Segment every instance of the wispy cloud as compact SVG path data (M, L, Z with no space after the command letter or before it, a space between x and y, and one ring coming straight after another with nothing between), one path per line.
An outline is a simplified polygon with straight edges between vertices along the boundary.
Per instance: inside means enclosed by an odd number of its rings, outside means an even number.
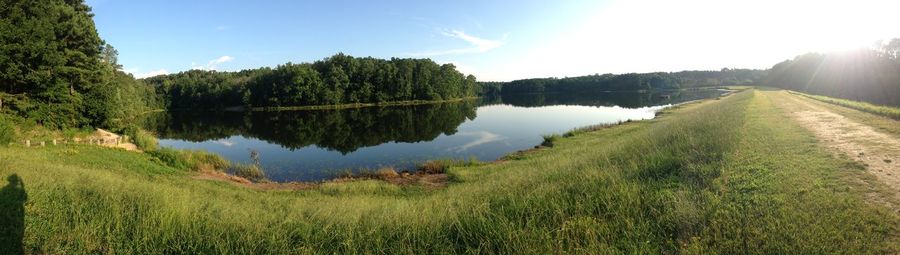
M229 27L228 26L220 25L221 26L216 26L215 29L217 31L224 31L229 29Z
M191 69L208 70L217 70L218 66L219 65L224 63L229 62L234 60L234 58L226 55L213 60L211 60L205 65L198 65L195 63L190 64L192 65Z
M151 77L161 75L166 75L170 73L165 69L161 69L153 71L143 72L139 72L140 68L130 68L122 70L124 71L124 72L132 74L134 77L138 79Z
M215 143L220 144L227 147L232 147L236 143L226 139L221 139L223 140L217 140L212 142Z
M431 56L450 55L474 53L483 53L499 47L505 43L501 40L493 40L481 38L471 35L459 30L452 30L448 31L442 31L441 35L452 38L462 40L470 44L469 47L445 50L412 53L408 55L415 56L426 57Z
M462 132L458 135L467 136L472 136L476 138L476 139L465 144L457 147L452 147L447 149L448 151L453 150L458 153L463 152L473 147L492 142L498 141L503 139L503 137L493 133L485 131L478 131L474 132Z

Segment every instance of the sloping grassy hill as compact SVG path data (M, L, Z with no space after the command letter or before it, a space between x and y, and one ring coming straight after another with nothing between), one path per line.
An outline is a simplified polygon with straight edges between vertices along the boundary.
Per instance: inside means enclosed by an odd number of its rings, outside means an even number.
M786 118L787 110L772 106L773 93L746 91L726 98L687 105L670 111L656 120L635 122L555 140L553 147L519 155L508 161L480 166L450 168L453 181L446 189L431 190L414 186L396 186L377 181L326 183L315 189L296 191L264 191L238 187L228 183L191 179L191 173L163 166L142 154L85 146L34 148L0 147L0 176L7 180L3 193L2 224L7 233L0 249L16 247L18 241L29 253L392 253L557 253L561 252L628 253L898 253L900 217L890 209L865 201L864 170L846 159L833 158L810 134ZM27 193L27 201L16 194Z

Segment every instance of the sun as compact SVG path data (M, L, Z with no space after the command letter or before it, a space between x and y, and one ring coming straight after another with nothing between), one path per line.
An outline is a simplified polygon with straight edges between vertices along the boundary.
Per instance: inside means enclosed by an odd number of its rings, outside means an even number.
M878 39L873 36L859 36L842 34L829 37L823 40L819 40L810 43L812 52L813 51L825 53L832 52L838 52L855 50L870 47L876 43Z

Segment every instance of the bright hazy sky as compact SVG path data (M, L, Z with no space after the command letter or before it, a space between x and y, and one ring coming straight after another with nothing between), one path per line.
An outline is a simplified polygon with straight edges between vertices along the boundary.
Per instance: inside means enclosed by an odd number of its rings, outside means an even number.
M157 1L88 0L94 11L98 31L103 38L118 49L123 68L139 77L197 69L210 69L230 71L293 62L310 62L341 52L356 56L393 57L429 57L440 63L454 63L462 72L476 75L479 80L508 80L525 78L578 76L587 74L693 70L717 70L723 68L768 68L776 63L810 51L836 51L871 45L879 39L900 37L900 1L877 0L829 1L793 1L783 0L725 1L702 0L572 1L557 0L461 1L259 1L225 0Z

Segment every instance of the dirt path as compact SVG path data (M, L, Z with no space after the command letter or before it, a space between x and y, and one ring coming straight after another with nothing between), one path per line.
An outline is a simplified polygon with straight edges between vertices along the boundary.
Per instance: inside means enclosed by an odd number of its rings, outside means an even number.
M445 188L448 184L450 179L448 174L443 173L431 174L419 172L417 173L398 173L392 169L389 175L383 173L366 176L354 177L346 177L330 180L323 182L271 182L267 181L261 182L253 182L247 179L240 177L213 170L201 170L199 174L192 178L202 180L223 181L244 187L265 190L302 190L315 188L323 183L344 182L349 182L363 180L379 180L396 185L402 186L411 185L420 185L428 190L433 190Z
M893 191L895 195L900 191L900 140L893 136L876 131L873 127L858 123L839 114L835 113L804 98L784 92L773 92L777 93L783 93L781 104L790 104L792 117L803 126L811 131L828 147L837 152L845 154L860 163L880 181Z

